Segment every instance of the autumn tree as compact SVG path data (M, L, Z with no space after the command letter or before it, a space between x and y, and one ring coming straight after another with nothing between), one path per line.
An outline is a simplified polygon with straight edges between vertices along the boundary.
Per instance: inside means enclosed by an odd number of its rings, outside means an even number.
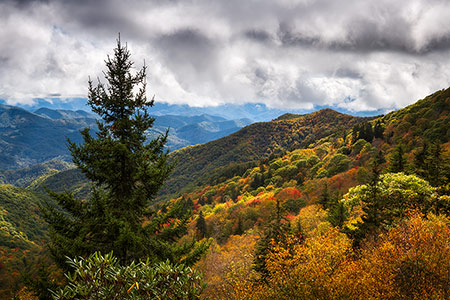
M113 56L106 59L105 84L99 78L97 85L89 79L89 88L88 103L94 113L98 114L101 119L97 123L98 129L93 136L89 127L81 132L85 143L79 145L69 140L69 148L75 164L92 183L92 197L87 201L78 200L70 193L50 193L60 207L56 208L48 203L43 208L45 218L49 225L51 238L50 249L57 263L66 268L66 257L86 257L97 251L108 253L112 251L122 265L146 257L155 262L165 260L192 264L206 246L193 243L181 244L175 242L185 232L187 223L191 216L192 209L186 208L186 204L182 201L165 206L164 210L157 211L150 206L154 201L157 193L173 167L167 163L168 154L164 148L167 138L167 133L147 142L146 131L153 126L154 120L149 114L149 110L154 104L154 100L148 100L146 96L146 70L145 66L133 74L134 65L130 58L130 53L126 45L122 44L119 37Z
M428 182L413 175L406 175L402 173L389 173L381 175L375 173L370 183L366 185L360 185L350 189L343 199L344 204L347 208L351 207L350 211L351 219L358 220L356 224L347 226L347 232L354 240L354 245L359 246L361 241L366 237L377 233L381 230L386 230L398 223L405 217L409 209L417 209L424 213L435 211L438 201L433 197L434 189ZM362 211L362 214L355 213L358 211Z

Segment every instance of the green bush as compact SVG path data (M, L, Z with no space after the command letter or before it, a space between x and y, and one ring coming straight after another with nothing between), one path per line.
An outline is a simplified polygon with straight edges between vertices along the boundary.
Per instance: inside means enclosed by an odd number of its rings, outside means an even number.
M112 253L102 256L98 251L86 259L82 258L76 259L69 259L68 263L76 271L66 275L68 282L65 287L53 293L54 299L64 300L67 299L106 299L110 300L119 299L198 299L200 294L205 287L201 280L201 276L197 271L183 265L173 265L168 262L163 262L153 265L147 260L147 262L132 263L126 266L120 266L117 259Z
M360 153L360 152L367 143L368 145L368 142L367 141L363 139L359 139L352 145L352 149L351 153L352 155L356 155Z
M283 167L282 167L275 171L274 175L276 176L280 176L284 178L291 178L295 176L298 172L298 170L296 166L288 165Z
M335 154L330 160L328 166L328 176L332 176L341 172L347 171L350 166L351 161L346 155L342 154Z

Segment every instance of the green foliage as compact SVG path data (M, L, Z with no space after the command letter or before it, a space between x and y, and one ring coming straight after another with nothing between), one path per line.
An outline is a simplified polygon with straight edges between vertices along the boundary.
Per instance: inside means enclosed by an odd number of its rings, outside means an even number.
M183 265L173 265L168 261L152 264L149 260L137 263L133 262L127 265L120 265L117 259L111 253L103 256L98 251L85 259L81 257L77 259L70 259L68 263L75 271L66 275L68 283L64 288L54 292L54 299L62 300L77 299L107 299L111 300L118 299L198 299L200 294L205 286L202 282L200 274L195 270Z
M450 140L450 116L449 112L450 102L450 88L438 91L415 103L403 109L389 113L382 118L384 124L386 124L386 133L395 140L406 139L410 141L419 140L424 138L433 141L437 141L444 143Z
M361 185L351 188L348 193L344 196L342 201L346 208L350 214L355 211L355 207L362 207L364 213L355 227L349 225L348 232L355 240L357 245L364 237L381 229L388 229L396 222L402 220L405 216L408 209L418 209L424 213L435 210L435 203L433 198L434 188L427 182L414 175L406 175L402 173L388 173L380 176L375 172L369 184L365 185Z
M450 165L448 161L442 156L443 149L439 143L434 143L430 145L428 142L425 142L423 146L420 150L415 153L414 159L414 163L415 171L418 175L427 180L434 186L439 186L443 185L447 182L450 177Z
M57 193L62 193L66 191L71 191L76 199L88 199L91 195L92 191L90 181L86 177L80 170L75 168L58 172L54 174L45 175L38 178L28 187L29 189L42 194L47 194L45 189L49 189Z
M330 207L328 215L328 220L333 226L337 227L342 228L344 224L348 219L349 215L348 211L347 211L343 202L336 202L335 204Z
M366 142L370 142L373 140L374 136L374 130L371 123L367 122L363 122L365 123L355 125L353 128L353 141L355 141L361 139L368 141Z
M328 176L332 176L338 173L346 171L350 166L351 161L346 155L337 153L330 160L328 164Z
M276 176L278 175L284 178L291 178L295 176L297 174L298 170L296 166L294 165L287 165L285 166L280 168L276 170L277 171L273 174Z
M383 138L384 128L383 124L382 124L381 120L377 120L374 126L374 137L382 139Z
M302 199L296 198L290 198L283 202L281 206L284 211L292 213L297 214L299 213L300 209L306 206L306 202Z
M18 247L23 249L27 249L34 243L47 239L46 228L46 224L42 219L39 210L39 204L42 200L39 196L27 190L9 185L0 185L0 245L12 248Z
M308 158L307 163L309 167L312 167L318 164L320 161L319 157L315 155L312 155L312 156Z
M390 164L389 171L393 173L404 172L406 167L406 159L404 155L404 148L402 144L398 144L391 155L389 161Z
M356 155L360 153L364 146L368 144L368 142L363 139L358 139L352 146L352 150L351 154L354 155Z
M0 173L0 181L4 184L10 184L16 186L22 187L26 187L33 183L37 179L41 177L45 177L55 173L59 171L66 170L73 167L73 165L67 162L55 159L43 163L37 164L27 167L21 169L9 170L4 171Z

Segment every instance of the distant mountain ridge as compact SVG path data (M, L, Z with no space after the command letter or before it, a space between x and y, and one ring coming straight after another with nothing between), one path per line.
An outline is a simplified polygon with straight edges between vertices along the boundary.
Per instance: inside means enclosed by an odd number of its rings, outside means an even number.
M150 130L149 138L153 138L163 133L169 128L168 147L171 151L179 149L190 145L201 144L224 137L252 123L252 120L243 118L245 119L228 120L222 117L205 114L195 116L188 116L168 115L156 116L154 125Z
M387 109L379 109L375 111L351 111L335 106L316 106L306 109L278 108L270 107L263 103L222 104L214 106L210 106L198 107L185 104L170 104L157 98L155 105L151 109L153 115L158 116L169 115L196 116L204 114L219 116L228 119L238 119L247 118L257 122L269 121L278 117L283 114L288 113L302 114L311 113L318 110L323 109L328 107L339 112L359 116L369 116L380 115L386 113ZM31 105L26 105L16 104L20 107L33 112L41 108L58 109L76 111L81 110L90 111L87 102L87 98L61 98L56 97L49 99L34 99L35 103ZM7 104L5 100L0 99L0 103Z
M71 111L73 110L52 109L46 108L40 108L33 113L56 120L59 119L67 119L88 118L95 119L98 117L94 114L83 110Z
M62 109L39 108L34 113L18 107L0 104L0 170L18 169L41 163L55 158L66 161L72 161L67 146L67 138L77 143L82 141L79 131L85 128L96 128L97 115L81 110L74 111ZM230 134L251 123L251 119L242 119L230 120L216 116L204 114L196 116L179 116L175 115L157 116L154 126L148 131L148 137L153 138L165 133L169 128L168 149L175 150L190 145L204 143Z
M81 142L81 136L78 130L95 126L95 120L88 118L66 119L51 119L25 110L17 107L0 105L0 169L15 169L57 158L64 160L70 160L66 142L68 137L75 142Z

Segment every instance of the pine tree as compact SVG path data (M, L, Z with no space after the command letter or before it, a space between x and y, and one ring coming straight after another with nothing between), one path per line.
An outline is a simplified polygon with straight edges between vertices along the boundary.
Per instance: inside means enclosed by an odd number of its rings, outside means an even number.
M355 126L353 130L355 135L355 130L359 131L358 132L357 136L354 141L356 141L360 139L363 139L369 142L370 142L373 140L374 136L374 132L372 126L369 122L366 122L358 126Z
M360 247L360 245L363 239L378 229L383 220L382 212L386 203L380 195L379 184L381 171L379 162L382 160L380 158L376 158L374 161L372 166L370 182L368 184L368 191L363 210L362 220L356 224L356 229L351 231L347 230L346 229L346 233L353 239L353 246L356 248Z
M342 228L345 222L348 218L348 213L345 207L343 202L336 202L336 204L329 209L328 215L328 219L332 225L337 227Z
M374 136L375 138L379 138L383 139L383 137L384 129L382 124L380 120L377 120L377 121L374 126Z
M393 153L390 158L389 163L390 161L390 166L389 171L394 173L403 172L405 169L406 163L406 159L404 153L403 145L402 144L398 144L394 150Z
M426 160L427 178L426 178L430 183L432 185L436 187L441 185L444 183L443 172L443 167L442 148L439 142L435 141L431 146L429 150L429 154Z
M89 88L88 103L93 111L101 117L94 137L88 128L81 132L84 142L81 146L69 141L69 148L75 164L93 184L92 197L87 201L76 200L71 193L60 194L49 192L59 205L56 209L48 203L43 207L44 217L49 224L51 240L50 250L59 266L65 267L66 257L87 256L97 251L108 253L112 251L122 264L148 257L154 261L168 260L175 262L193 263L200 252L206 249L206 244L197 245L193 242L188 244L176 244L177 239L186 231L187 223L191 216L191 212L182 201L171 206L165 205L162 213L150 208L159 190L173 167L167 162L168 154L164 149L168 133L146 143L146 131L153 126L154 119L149 115L149 109L154 105L154 100L146 100L146 66L132 75L133 64L127 46L122 45L119 36L113 57L108 57L106 61L105 84L100 81L95 85L89 78Z
M323 188L322 187L322 192L318 200L319 204L321 204L324 209L328 209L332 204L327 182L325 182Z
M204 212L200 211L196 224L196 230L197 228L199 238L204 238L206 235L206 229L207 231L206 223L204 218L203 213Z
M276 210L275 215L271 222L267 225L262 235L258 240L255 246L255 253L253 263L253 269L261 274L262 278L266 278L269 274L266 264L266 259L272 246L272 243L281 243L285 242L290 230L290 223L286 223L282 222L282 209L278 199L277 198L276 206Z
M425 179L427 179L427 166L426 161L429 154L429 145L427 141L425 141L422 147L419 151L415 153L414 158L414 163L415 173L421 177Z

